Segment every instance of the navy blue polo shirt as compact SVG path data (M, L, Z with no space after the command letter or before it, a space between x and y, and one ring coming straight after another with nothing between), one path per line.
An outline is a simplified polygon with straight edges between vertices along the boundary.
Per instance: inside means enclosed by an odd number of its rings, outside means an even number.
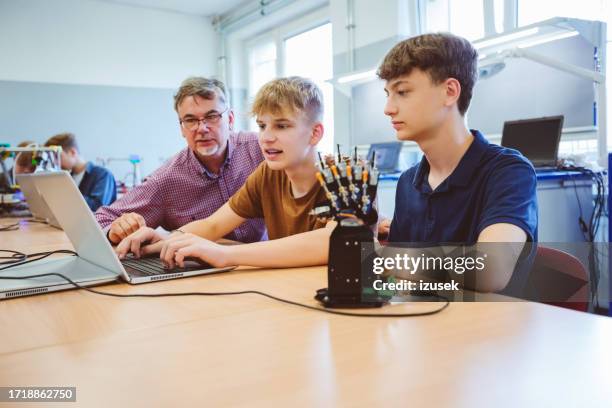
M455 243L469 245L476 243L479 235L486 227L498 223L509 223L519 227L525 231L528 241L537 242L537 216L536 175L533 167L529 161L517 151L489 143L480 132L473 130L474 140L451 175L433 191L428 182L429 164L424 156L419 164L404 172L399 179L397 187L394 217L391 224L389 238L389 242L405 242L434 244Z
M96 211L100 206L109 205L116 200L116 183L113 174L108 170L91 162L87 162L84 175L78 187L91 210Z

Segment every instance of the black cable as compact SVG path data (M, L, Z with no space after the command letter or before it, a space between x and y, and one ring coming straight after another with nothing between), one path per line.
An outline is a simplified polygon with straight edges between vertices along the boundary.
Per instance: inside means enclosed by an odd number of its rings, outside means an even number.
M0 250L0 252L8 253L11 255L9 256L0 256L0 259L5 260L5 261L0 262L0 265L11 264L19 262L25 260L27 257L27 255L23 253L18 251L8 250Z
M596 310L599 304L598 290L600 279L600 254L596 246L597 233L603 216L608 214L606 207L606 185L603 172L595 172L588 168L575 166L564 166L563 170L575 171L587 176L596 184L596 194L593 203L593 209L587 226L582 216L582 211L577 191L576 182L573 177L570 176L574 184L574 189L580 210L581 214L579 218L580 225L586 241L590 243L588 256L589 268L588 266L591 302Z
M1 252L5 252L14 253L14 257L20 257L21 259L14 261L9 261L0 263L0 265L4 264L8 264L8 266L3 266L0 270L1 271L14 267L26 264L40 260L48 257L54 254L68 254L72 255L77 256L76 252L69 250L57 250L53 251L36 253L32 254L24 254L17 251L5 250L0 250ZM6 258L0 258L1 260Z
M0 225L0 232L9 231L14 231L19 229L19 223L15 223L11 224L5 225Z
M574 189L580 213L579 221L581 230L585 234L585 239L589 242L594 242L598 232L602 216L606 213L605 206L605 181L602 173L596 173L593 171L584 167L572 166L563 166L561 170L578 172L589 177L596 185L597 192L594 201L593 210L589 218L588 223L582 218L582 207L578 195L576 181L572 175L569 175L574 185Z
M594 201L594 209L592 213L589 221L589 225L590 241L593 242L598 229L601 213L601 204L602 192L601 187L600 180L599 176L589 170L584 172L584 174L588 174L597 185L597 192L596 197Z
M33 223L48 224L48 222L44 220L38 220L33 218L30 218L26 219L22 219L23 222L29 223Z
M11 276L0 276L0 279L7 280L11 279L13 280L30 279L51 276L57 276L65 280L77 288L99 295L124 298L129 298L133 297L144 298L170 297L185 296L225 296L249 294L254 294L269 298L276 301L330 314L359 317L412 317L432 315L440 312L449 306L450 302L448 298L435 294L437 298L446 302L440 307L431 311L411 313L394 313L384 314L380 313L374 314L345 312L321 308L278 297L264 292L253 290L222 292L190 292L168 293L138 294L120 294L100 291L83 286L73 281L69 278L59 273L43 273L45 274L32 275L19 277ZM66 253L77 254L73 251L60 250L48 252L26 255L27 258L35 256L40 256L39 258L26 260L22 262L16 263L0 268L0 271L42 259L55 253Z
M589 237L587 236L588 232L588 228L582 216L583 212L581 202L578 193L576 181L570 174L570 179L572 180L574 188L575 195L577 202L579 210L579 215L578 222L580 227L580 231L582 232L584 238L588 241Z

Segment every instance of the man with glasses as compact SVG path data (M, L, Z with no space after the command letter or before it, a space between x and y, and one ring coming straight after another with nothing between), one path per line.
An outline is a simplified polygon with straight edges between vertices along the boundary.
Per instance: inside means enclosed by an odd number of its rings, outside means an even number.
M134 188L112 205L99 208L95 215L98 222L107 232L110 243L118 243L125 237L143 226L173 230L189 222L208 217L224 204L242 185L263 159L255 132L233 132L234 114L227 102L224 84L218 80L196 77L184 80L174 98L182 135L188 145L149 176L144 183ZM263 220L255 219L240 226L224 238L242 242L256 242L266 238Z

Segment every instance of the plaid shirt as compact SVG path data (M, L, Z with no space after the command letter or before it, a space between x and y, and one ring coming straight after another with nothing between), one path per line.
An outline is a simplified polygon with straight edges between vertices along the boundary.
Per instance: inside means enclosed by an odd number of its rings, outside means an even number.
M140 185L134 188L110 206L100 207L95 214L96 220L106 232L114 220L125 213L135 212L143 216L148 226L154 228L160 226L167 230L174 230L192 221L206 218L227 202L232 195L243 185L246 179L255 169L263 159L258 143L256 133L248 132L231 133L228 142L228 150L227 157L218 174L210 173L189 148L183 149L153 173ZM224 238L244 242L256 242L267 238L263 219L250 219Z

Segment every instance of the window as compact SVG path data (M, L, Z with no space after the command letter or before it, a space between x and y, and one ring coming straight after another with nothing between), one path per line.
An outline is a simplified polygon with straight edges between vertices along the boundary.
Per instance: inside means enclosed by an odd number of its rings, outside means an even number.
M494 0L493 4L494 10L494 24L496 33L502 33L504 30L504 13L505 15L504 8L504 0Z
M519 0L518 7L518 21L520 26L522 26L556 17L568 17L589 20L602 20L608 0L540 0L536 1L530 0Z
M284 42L284 76L300 76L312 79L322 91L324 100L324 136L318 146L320 151L332 153L334 144L333 131L334 126L333 117L334 112L333 105L333 86L325 81L333 77L332 24L328 23L288 38Z
M250 48L249 57L249 72L250 76L249 81L249 96L254 97L258 89L268 81L276 77L276 46L274 42L270 41L260 45L256 45Z
M464 37L470 40L475 40L484 37L484 9L482 0L428 0L426 4L426 24L428 32L449 31L454 34Z
M484 37L484 23L483 4L482 0L449 0L450 28L450 32L464 37L470 40L475 40Z
M612 3L608 0L541 0L537 1L529 0L518 0L518 21L520 26L526 25L556 17L567 17L588 20L596 20L603 21L608 23L612 22L611 16L612 8ZM608 25L608 38L606 58L606 75L609 79L612 74L612 65L609 61L612 50L610 39L612 38L612 32ZM589 145L580 145L574 144L566 148L575 153L581 153L587 150L591 149L596 151L592 143ZM612 114L612 107L611 102L612 93L610 87L610 82L608 78L607 92L608 103L607 104L607 117L610 118ZM609 129L608 132L608 149L612 149L612 133ZM608 130L611 124L608 123Z
M271 25L267 31L263 30L256 38L249 39L245 44L243 57L248 62L247 67L249 72L244 77L248 80L247 91L248 104L252 102L258 90L266 83L275 78L295 75L312 79L322 91L324 100L324 114L323 123L325 131L324 136L318 146L319 150L332 152L334 143L334 113L333 86L327 82L333 75L332 25L329 21L329 10L326 6L307 14L281 24ZM251 117L250 129L258 131L255 120Z
M249 48L248 54L249 68L249 78L248 97L249 101L253 100L259 88L269 81L277 77L277 72L276 68L277 62L277 49L276 44L273 39L259 44L257 43ZM249 124L251 131L257 131L257 126L254 118L250 119Z
M426 32L444 32L449 30L450 23L449 20L449 9L448 4L449 0L428 0L426 4Z

